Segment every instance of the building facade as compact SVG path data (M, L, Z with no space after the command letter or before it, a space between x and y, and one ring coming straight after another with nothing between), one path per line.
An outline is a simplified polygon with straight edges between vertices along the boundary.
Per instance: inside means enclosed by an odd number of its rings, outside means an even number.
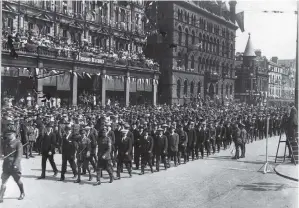
M294 101L295 79L294 81L295 69L295 60L284 60L280 61L277 57L272 57L270 61L268 62L269 78L269 102L273 104L281 104Z
M244 53L236 53L236 76L237 76L235 88L235 97L241 102L245 102L249 104L258 105L266 105L268 86L268 61L266 57L262 56L261 50L254 50L254 48L251 40L250 33L248 40Z
M154 38L148 40L148 45L154 45L152 52L155 59L159 62L160 66L161 74L159 82L159 98L162 103L174 104L175 103L183 104L195 100L199 97L203 98L209 96L211 99L219 97L223 99L228 98L234 95L234 80L235 74L234 70L235 62L235 36L237 28L235 24L235 15L236 1L229 1L230 9L229 11L222 2L210 1L160 1L152 6L156 20L160 33Z
M3 38L2 53L2 84L9 92L11 80L23 88L12 93L21 97L22 90L27 93L32 89L32 81L29 76L35 77L37 91L50 91L56 95L66 98L72 97L72 104L76 105L80 94L85 91L90 91L99 96L102 104L106 103L106 99L121 99L126 105L135 104L139 101L146 102L144 98L149 98L148 102L156 103L156 99L159 71L159 66L143 55L142 50L145 44L146 33L145 29L146 21L144 13L144 1L129 2L125 1L53 1L35 1L3 1L3 16L2 21L4 38L10 34L19 38L14 45L19 58L14 59L9 52L10 48L7 44L7 39Z

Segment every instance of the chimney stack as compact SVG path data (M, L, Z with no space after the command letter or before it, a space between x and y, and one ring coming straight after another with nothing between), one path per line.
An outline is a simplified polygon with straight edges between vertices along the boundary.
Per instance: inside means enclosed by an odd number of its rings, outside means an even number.
M272 57L271 60L273 62L277 64L278 64L278 57Z
M235 24L236 20L236 7L237 1L231 0L233 1L229 1L230 9L230 17L231 21Z

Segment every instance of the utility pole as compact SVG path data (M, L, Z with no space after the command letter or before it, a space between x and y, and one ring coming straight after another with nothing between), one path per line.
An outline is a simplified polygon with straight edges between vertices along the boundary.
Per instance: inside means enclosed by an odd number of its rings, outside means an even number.
M298 111L298 97L299 99L298 92L298 77L299 73L298 75L299 67L299 55L298 51L299 39L299 25L298 27L299 21L299 1L297 1L297 33L296 50L296 64L295 81L295 106L297 109Z

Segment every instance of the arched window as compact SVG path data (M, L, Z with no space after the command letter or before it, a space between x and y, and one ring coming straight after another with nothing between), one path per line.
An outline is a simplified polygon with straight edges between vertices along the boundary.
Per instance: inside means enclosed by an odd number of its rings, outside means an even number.
M230 95L234 94L233 93L232 90L233 92L233 85L231 83L230 88Z
M233 74L233 65L231 63L230 68L230 72L229 77L232 78Z
M194 46L195 42L195 33L196 32L192 31L192 43Z
M191 69L194 69L194 55L192 55L191 58Z
M189 69L188 68L188 54L185 54L185 62L184 67L185 65L185 70Z
M201 93L201 84L202 83L198 82L197 94Z
M188 40L189 38L188 29L185 29L186 36L185 41L185 46L188 46Z
M179 45L182 45L182 29L180 25L178 29L179 31L179 40L178 41Z
M186 79L184 82L184 95L187 95L187 92L188 84Z
M216 48L216 54L219 55L220 48L220 44L219 39L217 39Z
M201 57L199 55L198 60L198 72L202 71L201 70Z
M192 81L190 85L190 94L193 95L194 93L194 82Z
M224 56L225 52L225 41L223 41L222 44L222 56Z
M216 84L216 95L218 95L218 84Z
M206 38L204 33L202 41L202 48L204 52L206 48Z
M177 97L180 98L181 96L181 92L180 94L181 88L181 81L179 80L177 80Z

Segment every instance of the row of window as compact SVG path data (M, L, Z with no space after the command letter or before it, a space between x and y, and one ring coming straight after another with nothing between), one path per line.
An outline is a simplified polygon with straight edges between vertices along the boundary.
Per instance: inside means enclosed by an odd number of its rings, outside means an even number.
M225 56L229 58L234 58L234 51L233 44L229 44L229 42L225 42L224 39L221 44L219 40L219 39L214 38L210 37L207 35L199 33L199 37L196 37L195 32L193 29L190 35L189 32L189 31L186 27L184 34L185 34L185 39L184 44L186 47L190 47L189 42L190 37L191 35L191 45L195 47L196 41L197 38L199 43L198 46L198 50L218 55L223 56ZM178 45L182 46L183 44L183 33L182 28L180 25L178 28ZM222 50L220 52L220 46Z
M201 17L198 18L198 21L196 15L192 14L190 19L189 11L188 13L185 9L184 13L182 9L178 9L177 14L177 18L179 21L187 23L199 28L215 34L221 36L230 40L234 40L234 33L230 31L226 28L222 28L222 30L220 30L220 26L218 24L214 24L208 21Z
M228 96L233 94L233 85L231 85L227 84L224 88L224 85L218 86L218 84L217 83L215 87L216 89L215 93L218 94L218 90L220 86L221 88L221 93L222 95L225 89L225 94L228 95ZM181 90L182 84L180 79L178 79L176 85L177 83L177 97L180 98L181 98ZM188 82L186 79L183 84L183 95L186 96L187 96L188 92ZM193 80L190 84L190 95L194 96L196 92L195 91L195 83ZM197 85L197 94L201 93L201 82L198 82Z

